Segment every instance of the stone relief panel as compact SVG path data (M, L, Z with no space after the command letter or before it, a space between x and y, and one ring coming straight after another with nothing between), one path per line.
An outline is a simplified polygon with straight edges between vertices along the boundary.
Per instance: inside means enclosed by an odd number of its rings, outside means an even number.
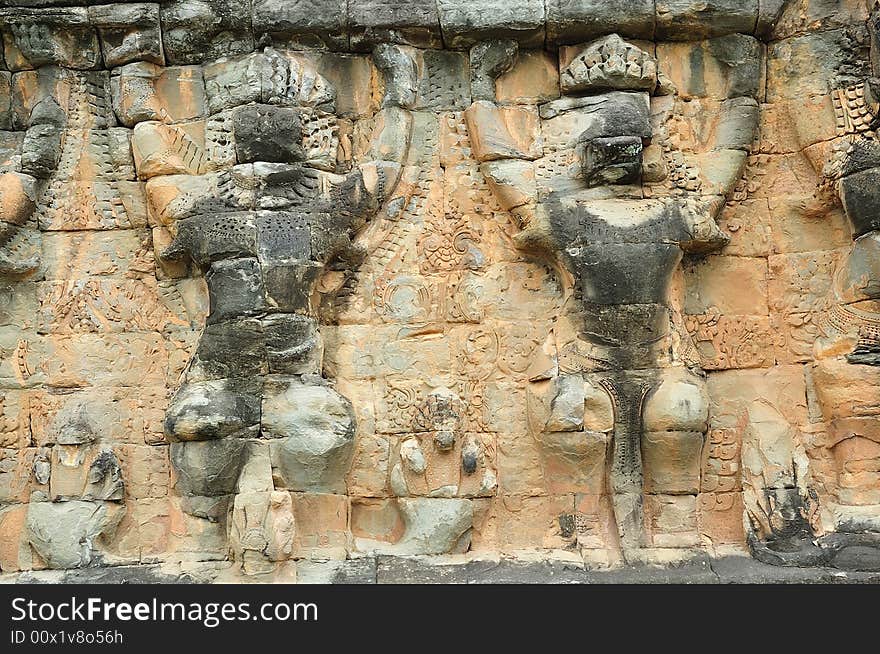
M873 179L877 172L878 8L873 1L677 2L394 0L173 2L0 8L0 574L127 565L170 565L223 579L295 580L300 562L381 556L535 557L602 567L747 553L777 565L880 569L878 224Z

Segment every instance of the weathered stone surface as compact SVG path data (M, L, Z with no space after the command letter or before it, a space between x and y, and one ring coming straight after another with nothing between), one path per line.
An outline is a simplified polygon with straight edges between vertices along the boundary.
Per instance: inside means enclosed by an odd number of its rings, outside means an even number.
M637 47L623 41L617 34L592 42L563 67L560 61L560 79L562 93L573 93L589 91L620 90L644 90L653 91L657 84L657 67L653 57Z
M205 93L201 67L185 66L164 68L150 63L138 62L125 65L115 70L111 79L114 112L121 123L129 128L142 121L160 121L175 122L201 118L205 116Z
M164 64L158 4L120 4L89 7L89 21L97 27L101 41L104 63L107 68L112 68L134 61L147 61L161 65Z
M196 2L192 0L175 0L161 5L160 13L165 58L171 64L194 64L224 56L253 51L254 39L251 27L249 3L244 0L234 0L230 2L215 0Z
M328 46L333 48L344 47L348 44L349 38L345 28L347 19L346 13L347 3L342 0L298 0L291 2L276 0L254 0L253 5L253 29L257 40L261 40L264 34L268 35L276 42L293 45L300 45L311 48Z
M140 179L148 179L157 175L196 174L201 173L203 164L204 122L188 123L172 126L157 122L142 122L135 126L131 140L135 166Z
M397 501L405 527L403 534L398 541L392 544L382 544L366 541L359 543L359 548L374 552L406 556L432 554L443 554L455 551L471 527L473 519L473 509L470 501L461 499L419 498L402 498Z
M374 44L386 42L395 43L402 43L419 47L432 48L441 47L440 24L436 0L417 0L404 5L394 0L352 0L347 3L347 27L353 49L368 48Z
M880 293L874 174L880 167L877 137L878 13L859 0L468 1L462 0L260 0L111 3L22 0L0 11L0 504L0 571L32 580L139 580L284 581L355 576L401 580L594 580L592 566L627 566L597 580L729 580L736 563L714 573L706 558L744 549L772 564L832 567L836 579L875 575L878 517ZM692 568L678 577L643 564ZM745 567L754 579L792 579ZM65 573L80 566L120 573Z
M476 5L466 0L437 0L441 30L443 34L443 40L447 47L456 48L468 47L477 41L495 38L515 38L525 45L539 45L543 42L545 34L545 7L540 3L534 3L527 0L513 0L506 2L491 0L481 5Z
M536 112L516 107L498 107L486 101L473 103L465 112L465 117L471 136L471 143L474 155L479 162L503 159L537 159L542 153L542 144L539 119Z
M29 175L9 172L0 174L0 219L7 223L11 223L19 226L24 225L31 216L36 206L36 180Z
M27 540L49 567L59 569L84 567L101 560L100 538L110 537L124 514L124 507L115 504L72 501L62 503L34 502L29 505L27 519Z
M293 506L297 527L294 539L294 556L298 558L302 557L327 560L345 560L347 549L350 549L348 528L350 507L349 497L342 495L319 493L292 493Z
M233 136L235 140L237 163L246 163L256 161L279 162L293 162L302 160L305 156L301 146L302 138L302 125L297 112L288 108L279 108L266 105L251 105L240 108L233 115Z
M549 40L562 43L573 43L597 37L612 31L631 38L651 39L654 35L655 17L654 2L650 0L548 0L547 5L547 36Z
M199 442L186 442L172 443L170 452L171 462L175 475L174 488L180 496L211 497L230 495L234 491L243 461L242 455L247 442L237 437Z
M270 449L276 483L281 487L298 491L325 492L343 492L345 487L345 476L351 461L355 419L350 403L328 386L304 384L294 378L287 381L280 379L269 383L262 407L262 431L264 436L271 438Z
M519 52L515 63L511 69L495 79L495 96L500 103L526 104L541 103L558 98L560 94L558 79L559 74L557 60L544 51L540 50L524 50Z
M768 315L767 297L768 293L767 279L768 273L765 259L738 257L707 257L685 272L690 278L688 293L685 298L685 312L693 314L699 314L713 308L723 313L739 315ZM724 279L730 280L729 285Z
M758 99L764 76L762 62L764 58L763 47L755 38L741 34L734 34L694 43L675 43L665 42L658 44L657 51L658 68L671 80L682 97L714 97L721 99L748 96Z
M873 169L850 175L841 180L840 184L843 207L851 221L854 237L862 236L866 233L880 229L880 225L875 208L876 197L873 191L880 176L880 170Z
M4 23L2 31L7 65L13 70L36 68L46 65L60 65L78 69L91 69L99 67L101 51L96 30L89 22L88 10L84 7L67 7L47 11L19 7L3 9L0 15Z
M656 5L657 19L656 36L661 39L670 39L692 40L694 36L711 36L738 32L743 33L753 33L758 16L758 0L713 0L706 2L695 0L657 0Z
M239 433L257 425L260 417L259 398L247 384L238 384L233 380L220 380L195 382L180 389L172 399L165 421L165 433L171 439L183 441L195 441L215 439Z

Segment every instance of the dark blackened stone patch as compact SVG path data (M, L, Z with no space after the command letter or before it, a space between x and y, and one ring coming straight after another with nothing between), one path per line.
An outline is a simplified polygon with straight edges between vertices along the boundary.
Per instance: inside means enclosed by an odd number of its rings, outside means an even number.
M321 264L309 261L299 261L284 263L267 263L263 265L263 275L268 306L272 311L308 312L310 304L310 294L323 269Z
M311 259L311 232L309 224L310 215L307 211L293 212L267 211L260 211L256 217L258 256L262 262Z
M856 571L880 572L880 548L861 545L854 545L843 548L835 554L831 561L833 566L843 570Z
M643 146L641 137L623 136L622 137L596 138L584 144L584 152L582 170L585 181L589 187L611 184L632 184L638 182L641 174Z
M668 293L668 282L681 257L681 251L677 244L661 243L604 243L599 245L575 247L565 250L563 256L576 281L575 294L578 300L599 305L624 304L662 304L666 302ZM653 272L649 275L644 272L648 270Z
M574 536L575 530L575 517L571 514L561 514L558 518L560 529L560 535L564 538L570 538Z
M169 439L175 441L203 441L255 431L260 422L261 408L261 385L258 381L227 379L202 382L187 383L176 392L165 415L164 430Z
M235 143L236 156L239 163L246 163L258 161L273 162L293 162L302 161L304 157L302 142L302 127L299 113L296 109L257 104L239 107L235 112L233 118L233 132Z
M871 231L880 229L880 194L877 193L877 189L880 185L880 168L875 168L850 175L842 179L840 183L840 192L845 211L852 224L854 238L861 236Z
M647 139L651 137L652 133L650 122L650 107L647 93L619 92L612 92L601 96L597 96L593 102L593 120L590 125L579 137L579 141L584 142L597 138L629 136Z
M226 439L196 442L186 442L172 443L170 447L171 462L177 474L175 485L175 493L184 496L215 497L234 493L240 471L244 461L244 450L248 441L232 437Z
M32 126L26 133L23 144L21 162L21 169L23 173L39 178L48 178L55 169L60 159L62 134L58 128L52 125L45 124Z
M238 377L249 377L266 374L267 370L262 324L256 319L237 319L207 325L200 340L192 365L190 377L197 376L202 379L220 379Z
M266 310L266 305L260 265L255 258L242 258L218 261L213 263L205 276L209 292L211 310L207 322L214 323L245 315L252 315Z
M188 256L203 269L207 269L213 261L235 257L256 256L256 230L254 214L250 212L232 212L230 213L208 213L180 220L177 226L177 234L173 242L161 255L163 259L181 259Z
M265 337L269 374L300 374L317 372L320 343L317 331L317 323L314 319L296 314L273 314L262 320Z

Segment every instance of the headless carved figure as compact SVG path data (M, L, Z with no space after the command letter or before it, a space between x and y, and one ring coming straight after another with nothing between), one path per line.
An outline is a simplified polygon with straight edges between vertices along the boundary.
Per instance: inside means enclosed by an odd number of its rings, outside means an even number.
M573 293L567 318L575 328L576 337L562 348L561 370L592 375L607 392L615 409L609 481L613 508L623 551L648 546L643 527L643 433L666 433L665 441L670 448L699 456L701 438L706 429L708 402L701 376L673 365L675 353L671 351L671 313L669 293L673 274L683 255L679 243L689 240L689 208L676 200L590 200L577 191L560 196L552 193L539 206L564 266L573 277ZM657 493L697 492L694 481L681 487L669 486L652 488Z

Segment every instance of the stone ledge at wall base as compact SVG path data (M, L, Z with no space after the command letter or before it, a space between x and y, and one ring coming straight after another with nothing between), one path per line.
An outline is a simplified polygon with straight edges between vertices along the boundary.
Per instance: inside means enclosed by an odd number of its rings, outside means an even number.
M796 568L764 564L740 553L713 558L701 554L670 566L638 565L624 568L592 569L568 559L535 560L530 558L502 557L464 559L460 557L370 557L337 561L298 561L293 575L289 570L281 577L258 580L279 583L321 584L688 584L880 584L880 571L848 571L830 567ZM238 580L232 570L235 564L227 562L204 562L200 563L123 566L60 571L41 571L0 575L0 584L54 584L67 583L90 584L199 584L222 583Z

